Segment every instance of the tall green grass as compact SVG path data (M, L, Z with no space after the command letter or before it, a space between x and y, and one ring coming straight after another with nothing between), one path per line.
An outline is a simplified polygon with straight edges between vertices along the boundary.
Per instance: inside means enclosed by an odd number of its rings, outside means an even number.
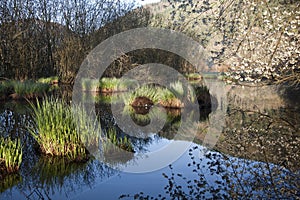
M0 84L0 95L5 95L16 94L18 97L19 98L21 97L31 99L31 98L35 98L39 96L41 96L49 91L50 87L50 85L46 83L35 82L30 80L24 81L23 81L8 80L1 83Z
M22 161L22 149L20 139L14 140L13 140L10 138L6 138L0 137L0 147L1 145L0 154L0 166L1 174L7 174L12 173L18 171Z
M50 77L44 78L39 78L37 82L41 83L52 84L60 82L59 81L59 80L58 76L54 76Z
M143 85L134 91L125 95L124 96L124 101L125 105L132 105L132 104L138 96L139 97L145 97L152 101L154 104L158 103L161 97L161 92L157 89L159 88L154 86L148 85Z
M32 104L34 115L34 127L28 127L30 132L36 140L39 145L41 152L45 155L67 157L71 161L82 161L88 159L88 152L85 145L97 145L98 143L99 128L97 128L96 124L89 119L89 115L85 112L81 105L73 108L62 100L51 97L49 98L45 98L43 102L37 101L36 106ZM88 144L88 142L92 143L94 144Z
M50 87L50 85L45 83L41 83L30 81L22 81L24 82L16 81L11 81L10 83L15 93L22 97L31 98L35 98L49 91Z
M84 91L91 91L95 92L99 91L99 83L98 79L95 79L83 78L81 83L82 85L83 92Z
M115 92L126 91L130 88L135 84L135 82L134 80L124 79L119 79L114 77L112 78L104 77L100 79L99 83L99 87L101 91L111 92Z
M132 92L126 95L124 95L124 101L125 105L132 105L136 98L141 97L145 97L152 101L154 105L155 104L158 104L164 107L169 107L180 108L185 106L181 100L182 99L186 99L190 101L195 101L193 89L190 87L187 88L182 85L184 84L179 81L171 83L170 84L168 88L154 85L144 85Z
M116 90L119 83L119 80L121 79L113 78L107 78L105 77L101 79L99 83L99 86L101 90L105 90L110 91Z

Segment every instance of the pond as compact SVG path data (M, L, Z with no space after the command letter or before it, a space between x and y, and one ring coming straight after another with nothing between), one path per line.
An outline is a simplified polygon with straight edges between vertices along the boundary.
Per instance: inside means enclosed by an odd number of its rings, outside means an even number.
M295 199L300 196L300 117L299 90L278 86L251 87L247 86L224 86L220 92L220 85L208 82L211 98L211 108L204 107L199 108L200 116L195 122L189 124L189 119L194 119L193 112L182 109L165 109L165 122L159 131L148 132L143 134L143 128L153 120L161 121L161 110L145 112L123 107L113 107L119 103L111 103L113 97L107 95L97 96L95 108L99 121L103 130L113 126L118 134L127 134L134 147L135 152L124 156L106 154L100 159L91 159L87 162L77 163L67 163L61 159L42 156L36 149L36 143L27 131L25 127L32 122L32 111L27 101L2 101L0 105L0 131L5 136L9 135L13 138L20 138L23 146L23 160L19 172L5 177L0 180L0 199L152 199L219 199L238 198L255 199L259 198L278 199ZM121 113L130 118L138 125L135 133L129 134L123 130L134 130L125 124L120 125L123 118L116 119L111 109L125 109ZM182 132L194 132L193 138L185 137L175 137ZM176 153L176 148L185 150L178 155L172 155L172 149ZM66 99L70 100L69 92ZM226 93L220 97L219 93ZM186 116L182 117L184 111Z

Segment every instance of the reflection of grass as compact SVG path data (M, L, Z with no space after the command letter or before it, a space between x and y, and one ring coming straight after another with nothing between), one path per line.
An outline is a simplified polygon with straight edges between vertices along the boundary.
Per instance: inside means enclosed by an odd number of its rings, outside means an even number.
M22 181L22 177L18 174L11 174L7 176L6 176L3 178L1 178L0 183L0 193L4 192L5 191L10 188L11 188L16 185Z
M38 176L39 182L42 185L55 186L59 186L63 185L64 181L65 181L66 177L73 175L74 176L78 172L83 171L86 167L87 163L70 163L69 160L56 157L54 157L42 156L39 160L39 162L37 163L35 171L38 172Z
M120 93L101 93L96 96L95 97L95 101L100 103L107 104L112 104L121 103L122 101L122 99Z
M110 127L107 131L106 133L106 137L109 139L111 143L120 148L129 152L134 152L134 151L133 147L131 143L127 137L127 136L122 137L118 137L117 134L116 128L115 127Z
M134 109L133 107L129 106L125 106L123 112L124 115L130 115L130 116L135 123L141 126L144 126L149 124L151 120L150 112L146 114L137 114Z
M106 138L110 141L104 141L103 144L103 154L105 162L112 165L119 165L117 164L125 163L132 159L134 155L134 151L133 146L131 142L126 136L122 137L117 134L116 126L115 128L114 126L109 128L106 132Z
M89 121L89 117L82 107L79 106L74 108L75 112L74 114L71 106L68 105L62 100L47 98L41 103L38 101L36 106L32 105L34 112L34 120L36 127L29 128L30 133L32 134L38 143L42 152L47 155L67 157L71 160L76 160L78 161L87 159L88 153L84 145L88 142L90 146L97 145L97 141L98 129L93 122Z
M22 160L22 150L20 140L11 140L10 138L6 138L0 137L0 147L1 145L0 154L0 166L1 174L7 174L12 173L18 170L21 164Z

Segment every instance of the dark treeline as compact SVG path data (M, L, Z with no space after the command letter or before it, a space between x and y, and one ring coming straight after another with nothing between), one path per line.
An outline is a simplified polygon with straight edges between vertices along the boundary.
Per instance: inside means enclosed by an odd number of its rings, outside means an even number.
M130 11L134 8L134 3L125 3L120 1L110 0L91 1L87 0L10 0L5 1L1 0L0 6L0 77L21 80L58 75L62 82L70 83L74 80L77 71L86 54L100 42L110 36L123 30L132 28L138 24L143 23L144 19L139 16L144 12ZM128 17L123 19L118 17L126 15L126 12ZM118 22L112 23L112 22L118 19ZM128 18L130 18L130 22L127 23Z

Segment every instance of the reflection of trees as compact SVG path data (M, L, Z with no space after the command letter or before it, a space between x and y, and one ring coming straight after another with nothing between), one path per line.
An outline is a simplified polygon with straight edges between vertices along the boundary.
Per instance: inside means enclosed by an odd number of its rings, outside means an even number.
M300 142L299 144L300 132L299 121L300 117L298 112L291 110L266 110L262 112L257 111L243 110L232 107L228 113L227 122L227 126L222 136L222 140L219 141L216 148L222 152L249 159L275 163L283 166L289 169L295 170L299 169L300 150Z
M272 164L246 160L227 156L222 154L205 150L199 150L199 146L195 146L189 150L190 161L187 165L189 168L188 172L192 172L192 175L187 174L177 173L175 168L170 165L169 167L170 173L163 173L162 176L168 180L168 184L164 188L164 194L159 194L157 198L160 199L230 199L234 198L243 199L295 199L300 194L299 187L299 170L297 173L293 173L281 167ZM132 196L127 194L120 196L121 199L125 198L146 199L155 199L141 192ZM197 157L201 152L204 154L201 158Z

